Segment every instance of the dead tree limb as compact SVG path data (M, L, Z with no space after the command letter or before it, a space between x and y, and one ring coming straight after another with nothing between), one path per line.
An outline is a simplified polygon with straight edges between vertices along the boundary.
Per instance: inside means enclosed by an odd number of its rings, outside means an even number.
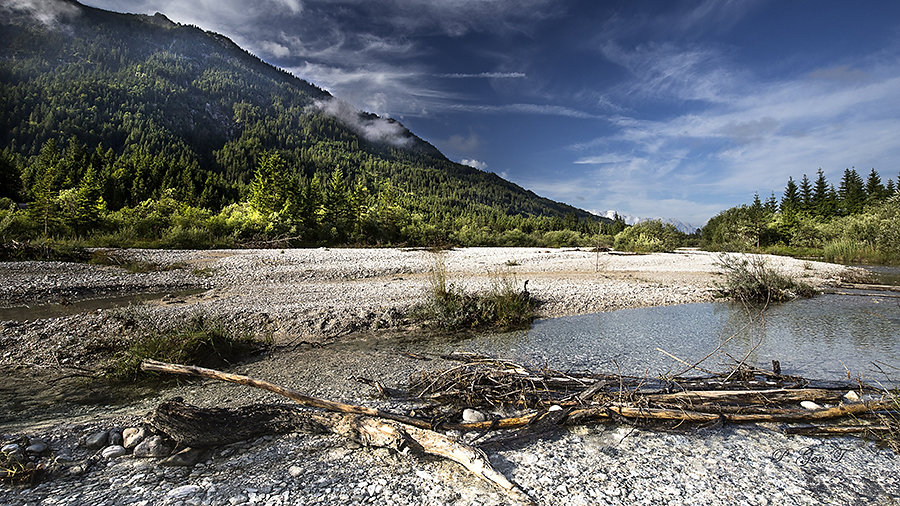
M430 454L456 462L475 475L502 490L511 498L521 503L534 504L524 491L492 467L484 454L469 446L420 425L428 425L426 421L365 407L335 402L308 396L295 390L262 380L205 368L166 363L153 360L144 360L140 366L144 370L211 378L264 389L284 396L306 406L327 410L333 413L309 413L306 426L319 426L364 444L391 448L401 451L405 448L411 448L418 452Z

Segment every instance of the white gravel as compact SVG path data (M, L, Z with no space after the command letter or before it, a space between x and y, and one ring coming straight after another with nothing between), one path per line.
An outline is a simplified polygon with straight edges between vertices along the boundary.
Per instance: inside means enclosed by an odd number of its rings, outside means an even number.
M361 375L399 386L411 370L440 365L401 356L403 337L384 332L334 340L349 331L407 326L402 313L423 298L434 257L430 252L392 249L318 249L193 252L133 251L127 254L161 263L185 262L190 268L135 276L107 267L36 263L0 264L0 299L9 305L32 301L37 293L91 292L98 287L129 287L118 291L200 287L208 290L199 295L159 303L143 311L163 325L168 319L199 310L270 331L282 346L304 341L331 343L321 347L306 344L278 348L272 354L234 369L331 399L396 409L397 403L369 398L369 391L349 377ZM270 436L212 451L202 463L190 468L162 468L151 459L93 457L77 441L99 430L132 425L163 398L176 395L201 406L239 405L254 401L277 402L277 397L248 388L212 382L186 383L152 397L118 406L74 407L71 411L0 423L0 443L23 435L44 437L55 455L91 463L86 470L27 489L0 488L1 504L457 504L506 504L506 497L448 462L392 454L384 450L360 448L335 436L300 434ZM782 435L775 427L739 426L671 433L636 431L615 424L563 430L555 435L485 448L493 464L541 504L896 504L900 499L898 455L853 438L820 439ZM473 290L489 284L488 270L510 269L540 302L541 316L555 316L643 306L709 301L716 278L715 255L701 252L628 256L585 251L514 248L471 248L446 252L443 257L452 281ZM51 365L68 349L74 361L91 335L117 330L104 311L67 317L0 323L0 365ZM781 270L819 286L836 282L849 271L842 266L774 257L768 261ZM212 277L191 273L193 269L210 269Z

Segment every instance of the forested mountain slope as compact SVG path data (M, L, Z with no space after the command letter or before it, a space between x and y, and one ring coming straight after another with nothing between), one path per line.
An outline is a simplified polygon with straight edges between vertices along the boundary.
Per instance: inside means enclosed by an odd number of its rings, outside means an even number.
M590 213L537 196L495 175L448 161L438 150L393 120L358 112L320 88L261 61L221 35L169 21L162 13L153 16L112 13L65 0L56 0L55 16L36 16L10 6L0 7L0 112L0 177L4 182L0 196L26 202L36 200L35 188L46 186L53 194L74 188L92 170L107 210L113 211L165 196L214 212L246 198L251 178L266 154L277 152L290 177L285 182L299 189L318 173L322 182L337 169L350 181L372 189L389 183L411 213L440 228L455 222L494 222L534 217L596 220Z

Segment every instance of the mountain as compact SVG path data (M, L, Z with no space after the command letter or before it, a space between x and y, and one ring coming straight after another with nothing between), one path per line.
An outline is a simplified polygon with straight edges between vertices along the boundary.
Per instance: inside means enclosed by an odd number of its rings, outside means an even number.
M115 13L86 6L70 0L44 0L31 9L22 1L0 7L0 150L21 175L22 188L4 188L4 193L21 201L33 199L42 164L60 157L93 161L101 181L105 204L112 211L171 193L189 204L215 210L244 198L255 169L265 154L277 150L296 181L341 169L348 179L370 184L388 181L407 198L405 203L428 222L449 224L458 217L481 214L598 220L588 212L538 196L498 176L452 162L397 121L357 111L319 87L272 66L237 46L225 36L172 22L161 13L153 16ZM83 179L88 163L70 163L66 173L54 176L59 189Z
M617 216L630 226L643 221L655 220L670 224L680 231L687 234L692 234L698 230L698 227L691 224L676 219L659 217L653 218L649 218L639 217L625 213L620 213L614 210L608 210L605 212L594 212L601 216L612 220Z

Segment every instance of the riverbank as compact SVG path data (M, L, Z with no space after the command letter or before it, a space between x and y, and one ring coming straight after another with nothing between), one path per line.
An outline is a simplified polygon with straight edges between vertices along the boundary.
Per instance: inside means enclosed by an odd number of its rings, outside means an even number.
M188 314L201 312L231 325L247 327L281 345L327 341L348 333L409 328L408 311L428 296L428 276L439 256L424 250L388 249L318 249L179 251L157 250L126 250L115 254L128 262L157 266L149 272L130 272L120 267L58 262L28 262L0 263L0 306L20 306L22 317L0 324L0 346L4 347L0 365L30 363L41 366L82 365L92 359L80 350L105 346L96 340L105 336L120 336L123 322L116 312L100 310L47 320L38 303L70 303L81 298L120 296L125 303L132 294L146 292L175 294L135 310L139 319L157 329ZM538 316L544 318L630 308L710 301L718 281L717 254L695 251L641 255L598 254L583 249L496 248L462 248L439 253L450 282L470 291L488 288L492 271L513 274L521 286L528 280L528 290L537 301ZM769 256L767 262L780 271L818 287L836 284L854 270L839 265ZM198 291L185 296L184 290Z
M133 310L151 326L164 326L183 315L198 311L271 335L277 346L266 354L234 367L232 371L273 381L316 396L392 410L409 409L404 404L375 397L373 390L353 379L360 376L401 387L413 370L446 367L442 360L419 361L404 353L418 351L423 340L448 338L415 332L404 314L427 293L427 276L435 261L433 253L417 250L322 250L200 251L130 251L125 254L160 266L178 264L183 268L131 274L119 268L48 263L0 264L0 300L17 305L37 293L53 295L68 290L125 294L139 291L203 289L195 295L172 297ZM158 394L128 401L129 392L119 392L97 404L67 406L57 411L41 407L41 399L21 399L4 407L23 414L0 424L3 442L22 436L44 439L67 472L32 489L0 489L0 502L14 504L332 504L336 503L455 504L504 504L507 498L449 463L357 447L335 436L303 434L273 435L210 451L193 467L163 467L155 459L124 457L108 458L84 445L97 432L137 425L146 412L174 395L200 406L233 406L256 402L281 402L280 398L251 388L199 380L170 386ZM637 431L613 424L532 436L485 449L496 468L527 491L540 504L596 504L694 502L701 504L814 504L826 501L884 503L900 500L896 455L851 438L826 440L782 435L775 427L732 427L669 433ZM539 302L541 317L710 300L717 279L714 254L699 252L630 256L574 250L472 248L443 253L450 280L472 290L489 285L488 271L508 268ZM2 364L10 379L22 380L22 366L34 374L31 398L55 389L66 396L65 382L46 381L39 373L65 366L90 366L92 347L115 345L123 330L119 309L0 324ZM841 266L773 257L768 261L778 269L819 287L836 283L852 271Z

